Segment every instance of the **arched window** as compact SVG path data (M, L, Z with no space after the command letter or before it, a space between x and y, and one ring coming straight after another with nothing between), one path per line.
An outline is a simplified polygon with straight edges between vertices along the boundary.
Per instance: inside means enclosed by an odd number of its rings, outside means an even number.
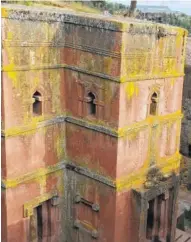
M152 115L156 115L157 111L157 94L158 93L154 92L151 97L150 103L150 107L149 114Z
M38 116L38 115L42 115L42 99L41 95L37 90L33 95L33 115Z
M87 106L87 110L88 108L87 113L89 115L95 115L96 113L96 108L95 99L95 95L91 92L89 92L87 98L88 96Z

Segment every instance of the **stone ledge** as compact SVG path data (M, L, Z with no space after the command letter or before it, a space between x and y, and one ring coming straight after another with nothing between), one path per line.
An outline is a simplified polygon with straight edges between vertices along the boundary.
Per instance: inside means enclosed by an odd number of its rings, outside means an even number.
M88 122L85 120L75 118L71 117L66 117L66 122L78 125L78 126L85 127L85 128L100 132L117 138L118 137L118 133L117 130L112 129L109 127L105 127L100 125L92 124Z
M171 35L176 35L177 32L187 32L187 30L179 27L174 26L170 26L163 24L155 23L147 21L142 21L137 19L129 18L121 18L106 16L102 14L95 14L89 13L70 11L62 9L58 8L59 9L54 9L43 7L41 9L37 7L29 7L22 5L2 4L2 18L5 18L21 20L42 21L51 22L55 22L72 23L76 25L99 28L100 29L104 29L119 32L131 32L130 25L131 24L138 26L133 34L137 33L140 34L156 34L160 28L165 30L166 34ZM142 26L147 27L143 29Z
M84 26L93 27L115 31L117 31L121 32L122 27L120 22L119 21L115 21L110 18L110 19L107 18L103 19L104 15L98 15L94 14L92 18L92 14L82 13L78 13L74 12L70 13L63 9L53 10L45 8L40 9L36 7L29 7L20 5L14 6L16 5L6 4L2 4L2 17L5 18L20 20L41 21L50 22L54 22L71 23ZM134 22L133 20L130 21Z
M73 161L69 160L62 160L62 161L54 165L48 167L42 168L40 168L35 171L16 178L10 179L4 179L2 182L3 188L7 189L9 188L13 188L23 183L29 182L31 180L39 180L41 176L42 177L52 173L66 169L68 169L80 174L86 176L103 183L109 186L114 188L118 191L126 190L132 188L137 187L137 181L139 180L141 181L139 187L143 184L148 169L145 166L144 171L144 173L139 172L135 174L134 175L130 174L126 177L123 177L115 179L110 178L96 172L97 171L92 171L87 168L88 167L83 167L79 165L76 165ZM162 182L162 183L157 185L159 188L159 190L164 189L161 187L165 188L167 183L170 184L176 180L178 176L175 173L169 180L166 184L166 182ZM168 163L168 160L173 159L175 162L176 158L176 157L173 156L168 159L166 159L166 163ZM139 193L143 191L142 189L137 189L135 188Z
M103 175L99 174L95 172L90 171L88 168L85 168L77 165L70 161L66 161L64 162L66 169L71 170L75 172L88 177L98 181L105 184L106 185L107 185L114 188L116 187L115 183L112 179L108 178L107 178Z
M101 121L99 125L99 119L98 121L94 123L84 119L80 119L75 117L69 116L61 116L48 120L44 120L37 122L35 126L32 126L33 129L31 129L30 124L28 126L20 127L14 127L6 130L2 130L1 132L1 136L4 137L12 137L21 135L30 134L32 130L34 133L37 129L52 125L59 123L63 123L66 122L70 123L89 129L109 135L118 138L127 136L133 133L136 134L140 130L144 129L148 127L152 127L153 125L158 126L158 125L176 121L181 120L182 116L181 112L177 110L177 112L161 116L149 117L142 121L136 122L127 126L125 126L121 128L113 128L106 124L107 123L102 122Z
M65 168L65 166L63 162L61 162L54 165L48 167L40 168L36 170L33 172L28 173L16 178L8 179L4 179L2 180L2 184L4 184L4 188L6 189L15 187L19 185L20 184L28 182L28 181L36 179L47 175L63 169Z

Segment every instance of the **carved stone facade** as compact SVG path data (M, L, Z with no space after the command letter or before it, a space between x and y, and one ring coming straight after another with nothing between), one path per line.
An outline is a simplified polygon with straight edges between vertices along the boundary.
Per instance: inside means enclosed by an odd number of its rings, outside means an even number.
M181 103L184 69L185 40L187 33L184 29L129 19L117 19L96 15L92 16L58 10L40 9L10 5L3 5L2 12L3 61L2 84L2 172L4 190L2 195L3 217L3 241L12 242L41 241L88 242L96 240L100 242L135 242L159 240L173 242L176 228L176 199L178 190L180 157L179 151L181 120Z

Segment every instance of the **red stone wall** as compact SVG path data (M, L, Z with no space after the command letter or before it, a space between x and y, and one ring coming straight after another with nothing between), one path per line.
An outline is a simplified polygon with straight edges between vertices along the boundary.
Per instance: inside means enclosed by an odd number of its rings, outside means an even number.
M30 217L24 217L24 205L28 202L33 202L35 198L41 197L45 194L57 191L59 196L63 195L62 189L63 191L63 173L53 173L45 178L39 178L39 180L29 181L21 184L16 187L10 188L6 190L3 195L7 198L4 199L2 204L4 209L5 219L3 219L3 223L7 229L3 233L7 233L7 240L3 240L3 242L7 241L12 242L18 242L22 241L23 242L30 241L29 237L31 228L30 225ZM55 239L50 241L59 241L61 231L60 227L61 223L58 213L55 209L56 208L61 212L61 208L57 207L52 207L52 213L49 217L50 221L49 230L51 230L51 238Z
M149 112L150 100L151 96L155 91L158 95L158 108L157 115L164 115L176 112L181 110L182 90L183 80L182 76L177 78L175 77L173 78L166 78L162 79L150 80L139 81L132 83L125 83L120 86L120 105L119 103L120 110L119 125L120 127L145 120L149 116ZM131 85L133 90L131 92Z
M114 127L118 127L119 107L119 84L114 82L110 82L106 80L88 75L80 74L76 72L68 70L65 70L65 77L64 75L65 83L65 87L66 109L69 114L75 117L80 118L86 119L96 123L98 120L110 125ZM96 95L96 100L98 104L96 106L96 110L97 110L95 118L88 117L87 113L87 109L85 101L89 91Z
M149 130L146 126L146 128L134 134L133 133L131 138L125 137L124 137L118 141L118 147L117 174L117 178L124 178L131 174L132 172L136 172L140 170L148 160L149 158L149 151L150 153L149 146L150 148L149 143L150 142L149 135Z
M98 235L97 241L101 242L103 241L114 242L115 232L115 227L114 229L116 218L116 194L113 188L95 180L68 170L66 172L66 177L70 179L66 185L68 193L65 198L67 203L67 207L66 222L65 226L66 230L66 237L70 239L70 241L76 241L77 239L81 242L88 241L94 241L91 235L92 231L97 231ZM83 202L75 203L75 198L78 193L82 198L91 204L95 203L95 204L99 205L99 211L92 210L91 206ZM81 224L81 228L78 229L73 226L76 219ZM73 204L73 206L70 205Z
M91 170L95 171L103 175L105 175L113 179L116 177L116 169L117 147L117 139L113 137L87 129L71 124L66 124L66 135L67 139L66 144L67 155L67 159L73 162L78 165L84 166Z
M133 191L123 191L125 192L120 192L116 193L116 207L115 216L116 214L115 221L115 241L125 242L128 241L138 242L139 240L139 232L140 212L140 206L134 198L132 192Z
M37 169L44 168L58 164L64 157L64 140L65 124L57 124L34 130L32 134L9 137L4 140L5 147L4 151L1 155L6 155L3 160L3 179L12 179L17 178L22 176L36 171Z
M41 93L42 99L42 107L43 117L41 117L41 120L52 118L64 113L65 109L65 103L63 97L64 92L64 88L61 80L63 80L63 75L62 71L52 70L53 71L47 70L42 71L40 70L26 71L16 72L12 75L16 75L17 83L14 84L13 80L11 80L7 73L2 73L3 90L2 97L4 109L7 111L4 113L3 124L5 129L13 128L17 128L23 126L27 126L31 122L35 122L34 118L38 119L40 117L34 117L32 110L32 98L33 94L37 91ZM39 83L35 86L34 82Z

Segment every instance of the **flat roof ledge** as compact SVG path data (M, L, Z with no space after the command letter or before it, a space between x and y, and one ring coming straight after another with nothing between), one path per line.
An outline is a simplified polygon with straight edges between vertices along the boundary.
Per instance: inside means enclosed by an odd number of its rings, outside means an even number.
M134 25L136 33L143 34L154 34L158 31L158 27L163 27L168 35L176 35L180 30L188 32L182 28L152 22L130 18L113 16L107 16L99 14L86 13L73 11L73 10L57 8L52 8L45 6L42 7L18 5L14 4L2 4L2 18L14 19L21 20L42 21L49 22L57 22L70 23L92 27L96 27L102 29L107 29L112 31L121 32L130 32L132 24ZM142 27L145 26L145 28Z

